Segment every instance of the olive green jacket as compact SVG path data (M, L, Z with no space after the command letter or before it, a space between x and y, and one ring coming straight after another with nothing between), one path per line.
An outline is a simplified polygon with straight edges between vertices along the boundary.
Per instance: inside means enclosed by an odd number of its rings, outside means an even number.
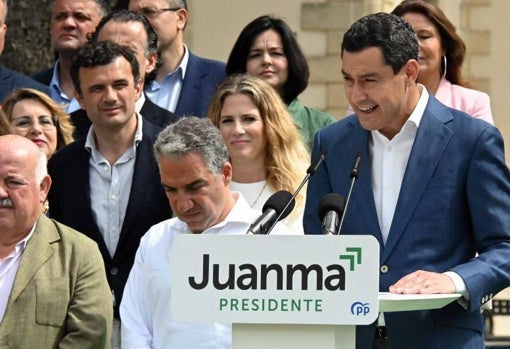
M35 349L65 348L96 349L108 348L110 339L113 317L112 297L107 281L102 257L95 242L68 227L41 215L34 232L29 240L23 253L14 281L4 317L0 325L0 348Z

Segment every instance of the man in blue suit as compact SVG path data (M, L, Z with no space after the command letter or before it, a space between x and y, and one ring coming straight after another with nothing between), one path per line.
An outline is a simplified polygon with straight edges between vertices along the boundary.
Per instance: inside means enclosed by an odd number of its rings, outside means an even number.
M50 213L51 217L81 232L96 241L103 257L108 279L115 300L113 337L113 349L120 345L120 327L118 309L126 282L141 238L151 226L171 217L171 210L160 181L158 167L152 152L152 145L161 129L135 113L135 103L142 91L138 62L133 50L109 41L105 41L87 46L79 53L72 66L71 71L78 101L93 123L85 137L59 150L51 159L48 167L54 182L49 195Z
M158 45L160 52L161 65L155 80L145 86L145 92L149 98L159 106L169 110L179 116L191 116L206 117L208 105L212 96L225 77L225 64L218 61L202 58L193 54L183 42L183 33L187 22L188 14L186 0L129 0L129 10L145 15L150 22L158 37Z
M358 154L362 154L361 172L354 188L340 234L372 234L380 242L380 290L404 294L460 293L463 297L441 309L418 311L384 313L385 328L376 329L376 324L357 327L357 348L372 348L374 344L390 344L391 349L470 348L484 348L483 325L480 306L510 284L510 174L505 162L502 137L496 128L485 122L443 105L421 85L416 83L418 72L418 44L412 28L400 18L389 14L378 13L361 18L345 33L342 45L342 66L346 95L355 113L319 131L314 140L313 157L328 149L329 155L309 183L304 222L305 233L321 234L321 225L317 213L319 200L328 193L348 194L351 182L351 168Z

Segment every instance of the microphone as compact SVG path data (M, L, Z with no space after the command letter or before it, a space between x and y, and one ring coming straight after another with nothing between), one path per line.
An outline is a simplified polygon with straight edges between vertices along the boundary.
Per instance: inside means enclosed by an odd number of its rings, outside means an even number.
M356 154L356 158L350 175L351 179L351 183L347 198L345 202L344 210L343 211L338 229L338 234L340 234L341 230L344 220L347 209L355 182L359 176L362 158L361 153Z
M307 174L298 187L295 191L288 203L289 206L292 201L292 207L286 215L290 214L295 205L295 198L298 194L304 185L309 179L313 175L315 174L318 169L325 159L327 154L327 150L323 150L319 156L316 161L311 163L307 170ZM268 234L270 233L278 221L286 217L279 217L274 221L272 226L269 229L267 233ZM287 207L285 207L281 214L286 211Z
M251 224L246 234L268 234L276 222L288 216L294 207L295 205L295 201L290 192L282 190L273 194L265 203L262 210L263 213Z
M321 227L324 235L338 235L339 222L344 210L345 204L345 199L340 195L336 193L330 193L321 198L318 208L320 218L322 223Z

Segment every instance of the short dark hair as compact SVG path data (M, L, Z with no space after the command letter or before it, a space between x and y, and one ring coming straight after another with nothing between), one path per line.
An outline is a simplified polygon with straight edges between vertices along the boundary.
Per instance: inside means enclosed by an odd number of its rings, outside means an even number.
M379 47L382 51L385 63L391 66L394 73L398 73L405 64L411 59L418 60L419 49L416 36L411 26L401 18L395 15L381 12L362 17L351 26L344 35L341 50L342 58L344 52L358 52L369 47Z
M263 15L255 19L245 26L241 32L234 45L229 56L226 66L227 75L246 73L246 65L251 47L257 36L261 33L268 30L275 30L280 36L285 54L288 62L288 76L287 80L282 88L281 96L286 104L290 104L299 94L305 90L308 84L309 76L309 67L305 57L295 37L294 33L285 21L279 18L267 15Z
M76 92L80 95L82 95L82 91L80 86L79 71L82 67L88 68L107 65L113 62L116 58L122 56L130 63L135 85L140 80L139 65L134 52L130 47L125 46L109 41L102 41L100 42L87 44L74 59L71 66L71 76Z
M157 39L158 41L157 35L147 18L141 14L125 9L117 10L110 13L101 19L96 28L89 41L93 43L97 42L99 34L103 27L110 21L123 23L138 22L142 24L147 36L147 44L145 48L145 56L147 57L154 53L156 53L158 57L158 63L153 71L145 76L145 84L147 84L153 80L154 80L157 74L157 70L160 66L159 57L158 44Z

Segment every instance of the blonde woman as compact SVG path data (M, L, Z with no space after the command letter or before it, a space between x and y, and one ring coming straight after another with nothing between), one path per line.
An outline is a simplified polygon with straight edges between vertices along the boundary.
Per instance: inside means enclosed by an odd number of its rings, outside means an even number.
M309 160L309 153L286 107L276 90L263 80L253 76L245 74L230 76L218 89L212 99L208 115L211 121L220 129L228 149L233 169L233 179L230 190L240 191L254 209L261 210L267 199L276 191L285 190L293 193L305 175ZM303 234L302 220L306 188L303 188L296 198L296 206L291 214L283 221L293 233Z
M12 133L28 138L38 145L46 155L48 159L59 149L72 142L74 128L69 117L58 104L45 94L37 90L29 88L22 88L15 91L5 99L2 105L3 116L10 125Z

